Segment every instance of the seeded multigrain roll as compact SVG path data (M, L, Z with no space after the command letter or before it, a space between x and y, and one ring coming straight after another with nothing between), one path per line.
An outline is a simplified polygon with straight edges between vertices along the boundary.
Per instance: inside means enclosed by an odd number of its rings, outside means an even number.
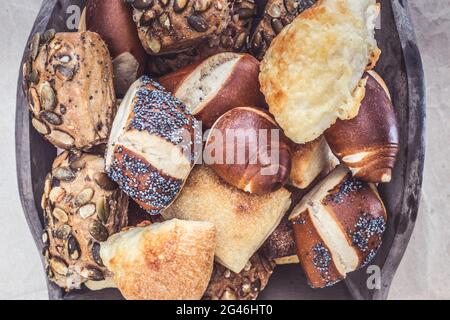
M266 51L269 47L273 39L280 33L283 28L289 24L302 12L313 5L318 0L269 0L266 5L262 19L257 26L250 41L250 51L254 56L260 60L262 59Z
M108 49L98 34L90 32L60 33L55 34L54 30L49 30L42 35L38 33L34 35L30 45L30 60L23 66L25 85L29 100L29 105L33 118L32 123L35 129L56 146L63 149L77 149L87 150L95 146L106 142L111 128L116 108L112 71L112 64Z
M202 41L214 34L218 34L226 28L229 22L230 12L229 0L193 0L189 1L183 0L167 0L163 1L143 0L129 0L134 9L133 17L138 29L138 33L142 43L147 52L152 55L156 55L183 51L197 45Z
M177 70L195 62L200 61L216 54L224 52L246 52L248 47L249 37L254 19L257 13L257 7L255 2L251 0L243 0L241 1L229 1L231 6L230 15L230 21L227 27L219 34L214 34L197 46L176 54L170 54L155 56L149 59L147 71L153 76L161 76Z
M42 207L44 211L45 231L43 235L44 248L44 254L47 265L47 271L49 278L61 287L67 290L78 289L83 283L89 286L96 287L105 286L111 276L104 266L99 253L101 242L105 241L111 235L119 231L127 225L127 219L128 197L118 189L117 184L110 180L104 171L104 159L99 156L65 151L54 160L52 171L48 175L45 181L44 193L42 199Z
M271 260L267 258L262 254L256 252L240 273L236 273L226 268L218 263L215 264L211 279L203 298L205 300L254 300L258 297L259 293L265 289L272 274L276 264Z
M147 77L142 77L132 85L121 104L114 122L111 135L108 142L106 160L106 169L111 178L119 184L120 188L137 202L140 206L151 214L157 214L173 202L181 190L196 160L195 145L200 141L201 133L197 128L198 124L185 105L158 84Z

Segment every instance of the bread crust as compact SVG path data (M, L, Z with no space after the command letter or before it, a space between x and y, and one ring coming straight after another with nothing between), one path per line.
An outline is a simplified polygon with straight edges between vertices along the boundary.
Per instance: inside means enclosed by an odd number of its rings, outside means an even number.
M300 189L305 189L309 187L318 176L326 175L338 165L339 161L332 153L324 137L322 136L314 140L305 144L298 144L292 143L291 149L292 151L292 168L290 174L289 183Z

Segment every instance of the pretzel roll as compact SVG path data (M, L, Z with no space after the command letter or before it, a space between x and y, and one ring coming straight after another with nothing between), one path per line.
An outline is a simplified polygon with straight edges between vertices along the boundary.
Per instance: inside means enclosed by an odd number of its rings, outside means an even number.
M345 278L346 274L365 266L373 259L382 243L382 236L385 230L387 218L386 210L375 186L352 177L350 171L343 167L338 167L310 192L303 199L294 209L289 219L293 222L293 226L298 256L311 286L315 288L330 286Z
M262 194L275 191L282 187L288 180L291 168L291 153L289 145L281 130L276 123L266 111L253 107L238 107L229 111L219 118L212 127L206 143L206 152L214 155L208 163L221 178L230 184L248 193Z
M147 77L143 77L133 84L121 104L116 117L108 145L106 160L106 168L110 177L118 183L121 189L136 201L140 206L151 214L157 214L173 202L180 191L193 166L196 158L192 146L195 142L196 122L183 103L166 91L158 84Z
M373 71L369 71L365 97L362 101L358 116L353 119L345 121L339 120L329 129L326 132L326 138L332 150L342 163L350 169L354 176L368 182L376 183L389 182L399 149L399 139L398 126L393 106L386 85L380 76Z
M132 16L132 9L125 4L123 0L88 0L86 3L86 29L98 33L106 43L108 47L113 60L114 72L114 84L116 92L119 96L123 96L127 91L131 84L138 78L143 75L146 64L147 56L145 51L141 44Z
M242 54L227 52L215 55L199 63L185 67L160 79L160 83L169 91L186 104L197 119L201 120L204 128L210 128L218 118L226 112L236 107L257 105L255 106L265 106L265 100L260 90L260 86L258 81L259 67L259 61L247 54Z

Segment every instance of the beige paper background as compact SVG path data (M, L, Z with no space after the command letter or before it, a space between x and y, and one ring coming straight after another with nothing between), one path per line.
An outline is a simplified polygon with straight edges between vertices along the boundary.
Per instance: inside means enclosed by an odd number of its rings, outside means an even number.
M450 298L450 204L450 105L450 0L403 0L410 6L424 63L427 83L427 150L422 200L417 222L410 244L393 283L390 295L391 299L427 299ZM15 152L14 129L16 81L21 57L27 38L42 0L28 0L26 1L2 1L2 10L0 10L0 135L1 139L0 172L0 299L46 299L47 295L44 274L39 260L39 256L27 227L22 211L18 194L15 171Z

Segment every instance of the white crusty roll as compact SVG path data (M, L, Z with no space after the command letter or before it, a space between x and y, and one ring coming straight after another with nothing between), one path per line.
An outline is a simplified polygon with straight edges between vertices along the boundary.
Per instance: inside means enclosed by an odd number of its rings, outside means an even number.
M288 180L291 168L291 153L288 140L271 116L265 110L254 107L239 107L231 110L220 117L214 124L207 139L204 153L213 154L209 164L220 177L232 185L246 192L260 194L273 192L283 187Z
M143 77L133 84L121 104L114 122L107 148L106 167L109 176L119 184L120 188L137 202L140 206L151 214L157 214L173 202L179 193L195 162L196 158L193 146L195 141L197 123L184 104L174 97L157 83L147 77Z
M214 223L217 229L217 240L216 257L217 261L234 272L239 273L245 266L251 257L255 253L277 226L291 204L291 194L284 188L270 194L260 196L247 193L233 187L224 182L209 167L201 165L194 168L180 195L172 205L161 213L165 219L177 218L186 220L207 221Z
M324 137L322 136L319 138L304 144L298 144L292 143L291 149L292 151L292 166L289 181L294 187L301 189L306 189L317 178L321 175L326 175L339 164L339 160L332 153Z
M312 287L319 288L330 286L345 278L346 274L365 266L373 259L382 243L382 236L385 230L387 218L386 210L375 186L352 177L350 171L343 167L338 167L310 192L303 199L294 209L289 219L293 222L293 226L298 256L301 264Z
M234 107L247 106L265 106L265 101L260 89L258 78L259 70L259 61L250 55L227 52L217 54L199 63L188 66L175 72L161 78L160 83L169 91L186 104L197 119L201 120L204 128L210 128L213 124L220 116Z
M374 183L383 183L391 181L392 170L394 167L399 148L399 137L398 126L395 113L387 86L379 75L373 71L369 71L367 76L366 93L364 98L361 103L359 114L355 118L345 121L339 120L330 128L325 133L326 138L332 150L345 166L351 170L354 176L366 181Z
M306 143L317 138L338 119L351 119L357 115L360 103L364 95L364 87L365 79L361 79L365 70L374 66L380 54L374 36L375 22L380 9L375 0L320 0L317 4L303 12L274 39L261 64L260 83L271 112L287 136L296 143Z
M147 55L141 44L132 16L132 9L122 0L87 0L84 17L87 30L98 33L106 43L108 47L113 60L114 74L114 83L116 94L120 96L124 95L133 82L143 74L146 65Z
M112 236L105 242L101 244L100 255L105 265L113 274L114 281L125 298L131 300L200 300L208 285L213 270L215 241L215 228L213 224L206 222L183 221L174 219L161 223L152 224L146 227L134 227Z

